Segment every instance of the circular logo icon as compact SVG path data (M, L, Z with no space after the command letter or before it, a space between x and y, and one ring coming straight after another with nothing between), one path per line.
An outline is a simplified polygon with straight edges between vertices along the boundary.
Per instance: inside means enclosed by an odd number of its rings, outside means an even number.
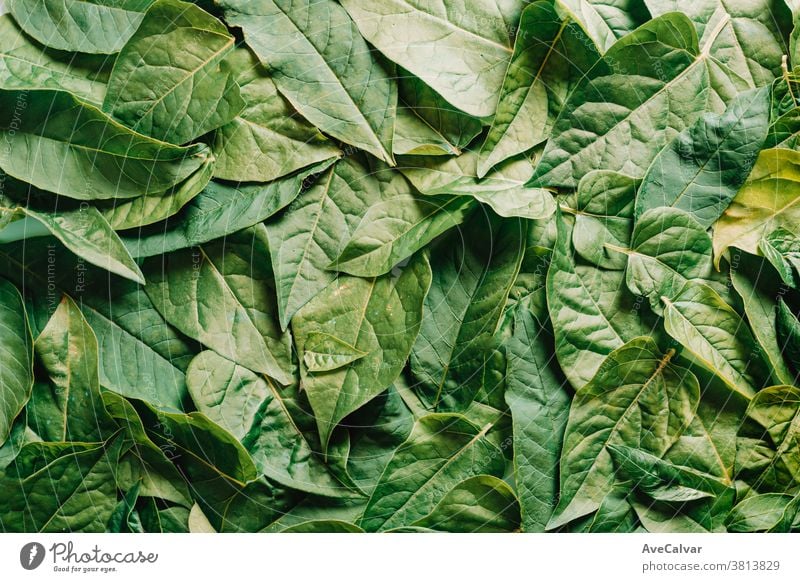
M33 570L41 565L45 557L45 549L42 544L35 542L30 542L23 546L20 552L20 562L23 568L27 570Z

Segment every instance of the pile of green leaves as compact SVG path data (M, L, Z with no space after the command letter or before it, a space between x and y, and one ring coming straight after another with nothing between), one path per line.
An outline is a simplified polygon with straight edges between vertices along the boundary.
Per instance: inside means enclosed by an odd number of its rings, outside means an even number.
M785 532L800 528L800 99L800 46L790 3L782 0L471 0L436 2L411 0L5 0L0 41L0 531L335 531L522 531Z

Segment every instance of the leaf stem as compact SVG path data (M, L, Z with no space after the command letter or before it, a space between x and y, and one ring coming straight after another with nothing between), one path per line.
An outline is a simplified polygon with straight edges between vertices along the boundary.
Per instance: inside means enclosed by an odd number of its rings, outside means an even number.
M701 56L705 58L710 55L711 48L719 35L726 25L730 22L731 18L730 14L726 13L720 20L708 36L707 40L701 51Z

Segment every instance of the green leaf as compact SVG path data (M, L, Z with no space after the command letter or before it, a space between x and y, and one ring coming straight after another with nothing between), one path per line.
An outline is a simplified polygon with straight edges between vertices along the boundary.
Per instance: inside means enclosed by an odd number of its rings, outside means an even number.
M173 456L169 456L163 451L149 438L141 418L131 403L120 395L110 392L103 392L102 397L106 409L123 432L124 436L130 443L130 447L119 460L116 469L117 488L123 490L136 488L142 497L148 496L180 505L188 508L192 505L191 496L186 481L172 461Z
M342 419L385 390L399 375L417 336L422 318L423 301L431 283L430 265L424 254L418 254L398 272L371 279L340 276L298 312L292 324L298 353L304 357L307 342L313 335L324 333L340 339L367 355L349 364L328 372L312 373L301 364L301 378L316 419L323 451L326 451L332 431Z
M0 87L9 90L38 89L48 89L68 91L88 102L98 105L102 103L106 89L103 72L99 71L98 63L93 59L45 48L22 33L18 25L7 15L1 15L0 20Z
M728 2L724 0L701 0L688 4L679 0L644 0L652 15L656 17L668 12L679 10L686 14L697 26L702 45L708 44L709 53L718 66L729 70L745 81L749 87L759 87L770 84L775 77L780 75L781 58L787 51L785 39L791 25L791 17L784 3L771 0L748 0L737 2ZM713 29L721 27L716 36Z
M139 495L139 482L129 489L115 507L106 527L106 533L142 533L141 524L138 518L138 514L135 510L135 506Z
M458 154L483 130L480 121L456 109L431 88L414 75L407 74L399 76L399 99L393 144L393 154L436 155Z
M240 440L246 435L255 422L258 411L268 392L267 382L259 376L210 350L206 350L197 355L190 363L187 369L187 389L198 411Z
M721 215L747 178L765 141L769 122L770 99L768 87L739 94L722 115L708 113L682 132L656 157L645 176L636 201L636 215L637 221L648 210L664 206L682 209L689 213L705 228L710 227Z
M620 485L613 488L611 492L606 495L588 525L587 531L591 533L624 533L636 531L639 524L630 500L630 494L624 485Z
M27 320L25 305L19 292L13 284L4 279L0 279L0 327L3 339L0 345L0 392L3 396L0 400L0 445L4 444L11 433L15 418L21 413L30 397L34 380L33 371L33 340Z
M756 484L769 480L785 487L783 490L796 486L800 481L800 454L798 450L798 441L800 434L800 389L792 386L774 386L761 391L753 398L746 413L765 428L775 448L775 453Z
M692 215L677 208L659 207L648 211L639 217L634 230L630 249L617 249L628 256L626 279L628 287L632 293L649 298L651 306L656 313L661 313L661 297L674 297L689 279L710 277L712 267L711 254L712 242L704 227L694 219Z
M339 256L329 267L348 274L365 277L379 276L391 270L418 250L452 228L461 225L478 205L468 197L458 196L418 196L404 193L406 185L402 178L396 177L399 187L397 196L388 196L368 208Z
M321 175L316 184L301 194L285 213L266 224L271 250L271 259L276 278L281 327L286 328L296 312L337 277L332 268L339 268L337 257L344 252L342 270L349 271L350 259L354 271L360 274L367 273L382 274L424 244L412 236L403 236L408 228L413 236L419 220L423 219L427 212L416 203L413 192L403 178L385 166L361 156L351 156ZM376 233L364 219L371 211L373 216L391 215L386 219L394 227L387 232L380 228L380 241L373 241L368 250L360 233L351 248L346 242L362 223L369 237ZM447 227L446 216L443 225L441 219L432 221L441 228ZM375 250L362 258L356 256L359 251ZM410 223L399 225L410 214Z
M450 194L470 196L488 205L500 216L536 219L546 218L554 213L555 204L549 191L543 189L525 187L525 181L530 177L532 169L529 162L525 160L510 161L483 178L478 178L478 155L470 151L458 157L446 159L417 157L403 160L400 170L419 191L427 195Z
M207 518L198 504L196 502L190 510L188 520L189 533L216 533L216 531Z
M333 158L292 175L266 184L234 184L212 181L176 215L149 227L125 234L121 237L134 257L147 257L187 248L229 235L260 223L290 204L304 189L304 184L333 163Z
M0 91L0 135L7 145L0 156L0 168L9 175L47 191L79 200L122 199L163 192L187 178L204 163L209 154L207 146L197 144L186 148L170 145L136 133L116 122L94 107L60 91Z
M339 149L322 135L318 130L302 119L279 93L275 84L251 52L239 47L227 56L226 62L233 72L245 105L237 117L216 132L213 150L218 160L213 175L221 180L269 182L305 167L341 155Z
M306 341L303 359L307 370L313 373L331 371L345 366L367 355L368 354L335 337L327 334L320 333L318 334L310 334Z
M644 450L659 457L665 453L691 422L698 405L700 394L699 384L691 372L672 363L673 352L662 355L651 338L637 338L611 353L590 382L578 390L571 406L561 456L561 479L559 503L547 529L557 528L594 511L614 485L614 472L609 447L622 445Z
M671 13L650 21L614 44L602 61L593 68L586 80L573 91L553 129L553 138L549 142L529 184L535 186L552 186L575 187L582 176L595 168L621 172L636 177L642 177L658 152L680 132L694 123L706 108L709 92L709 79L706 64L707 54L699 50L694 26L683 14ZM630 90L634 78L636 91Z
M467 0L457 6L444 4L436 5L419 0L382 0L369 4L352 0L343 0L343 5L357 25L363 37L391 60L414 74L435 90L454 106L475 117L487 117L493 114L512 50L510 27L516 26L522 4L512 0L493 0L489 1Z
M687 514L677 513L672 505L649 502L645 503L634 501L632 505L638 517L648 532L653 533L669 533L674 534L679 533L683 534L690 533L711 533L707 529Z
M267 261L268 251L265 229L261 226L231 236L224 240L190 250L176 252L151 265L148 271L148 284L145 289L156 307L166 320L183 333L239 364L259 373L266 374L283 384L292 382L292 372L290 336L281 331L275 311L275 291ZM250 262L253 256L262 257L259 265Z
M798 498L788 494L778 493L767 493L758 495L753 495L744 499L734 507L727 521L728 531L732 532L745 533L772 531L780 531L784 533L788 533L800 507L798 503Z
M566 380L557 368L553 353L553 335L536 320L529 310L521 306L514 310L512 337L505 342L507 364L505 400L510 410L513 421L514 472L521 511L523 532L543 532L556 505L558 492L558 466L564 431L569 410L570 396L565 389Z
M4 275L16 281L32 299L35 309L30 312L31 318L37 320L38 329L42 329L56 308L61 294L66 294L77 303L96 336L99 347L100 383L104 387L127 396L145 399L156 406L179 410L186 391L183 372L192 351L183 337L178 335L162 318L140 286L134 282L113 277L106 273L89 267L80 260L46 241L37 246L28 241L25 245L27 252L16 246L0 247L0 267Z
M350 447L347 459L346 470L355 485L363 492L371 494L386 466L397 448L407 439L413 428L415 416L409 409L396 387L403 381L402 377L385 392L347 418Z
M441 501L449 490L468 478L484 474L498 477L503 471L503 453L485 436L490 426L479 429L459 415L443 414L433 414L421 418L416 424L408 440L397 450L382 476L364 512L360 525L367 531L380 531L406 525L412 525L432 512Z
M502 314L512 284L519 270L525 251L527 224L520 219L504 221L478 214L465 227L465 232L476 233L465 241L462 233L454 233L445 244L446 248L436 253L432 259L433 279L430 291L425 299L425 314L410 358L411 370L419 382L417 391L428 407L446 411L463 411L470 405L485 381L482 372L488 352L487 348L500 324Z
M682 345L696 362L721 378L730 389L746 398L752 397L757 389L762 388L764 378L763 367L756 343L748 328L734 309L727 305L715 291L705 284L691 282L686 284L674 298L661 297L664 304L664 323L667 333Z
M176 214L188 203L201 193L208 185L215 168L214 158L210 156L199 169L182 183L159 195L149 195L122 201L114 201L114 206L99 208L103 215L114 230L123 230L143 227L166 219Z
M98 367L98 344L94 333L76 304L70 298L65 297L34 344L38 358L52 382L52 386L39 384L32 395L29 411L32 417L31 422L37 432L48 440L59 441L100 442L108 435L111 423L101 397Z
M615 464L622 475L633 482L634 486L657 501L683 503L715 496L724 492L730 487L730 483L724 483L715 477L690 468L677 466L647 452L626 446L621 445L607 447Z
M775 329L779 346L784 359L795 372L800 372L800 322L796 316L782 298L778 298L777 313L775 323Z
M18 220L31 218L40 223L68 249L89 262L111 272L138 283L145 283L144 275L112 227L105 218L95 207L89 206L57 212L45 212L14 205L0 197L0 225L6 225Z
M796 287L795 274L800 268L800 239L793 233L783 228L778 228L762 238L759 243L759 249L776 270L785 284L792 287Z
M378 60L342 7L332 0L294 2L289 0L258 0L252 3L241 0L222 0L221 4L228 24L242 28L246 42L271 71L278 89L306 119L323 131L345 142L369 152L388 163L393 164L391 145L397 99L397 88L390 72Z
M197 412L186 414L160 412L142 401L132 401L133 406L140 417L150 439L170 458L174 459L191 485L197 499L209 505L231 500L246 484L258 478L258 472L249 454L237 440L202 414Z
M176 0L157 0L148 10L136 31L122 49L116 60L109 82L104 107L112 116L137 132L167 142L180 144L188 142L230 122L245 106L232 73L222 60L233 49L234 39L221 22L193 4Z
M622 272L601 270L586 264L575 257L572 243L572 231L566 217L557 215L558 237L547 274L547 302L555 336L555 352L562 369L574 388L578 389L591 380L607 355L633 338L650 333L651 327L639 317L632 295L626 291Z
M562 204L561 211L575 215L575 228L573 229L572 240L575 250L581 258L595 265L608 269L623 270L626 265L626 257L610 249L614 247L628 247L632 236L634 200L639 181L623 174L595 169L582 178L578 184L577 194L574 209Z
M492 125L482 146L477 175L483 177L497 164L532 148L547 139L564 102L577 83L591 68L599 56L579 24L569 17L562 19L554 2L550 0L533 2L522 13L513 54L506 73Z
M782 295L779 281L770 274L766 260L738 251L732 254L730 274L732 285L744 302L744 311L752 331L762 350L774 381L778 383L791 384L795 377L784 360L782 347L779 343L775 327L777 304L777 299Z
M42 532L67 533L104 531L117 503L114 467L123 447L121 439L115 439L108 444L64 443L34 443L26 445L0 480L4 493L0 498L0 530L7 532Z
M577 21L584 28L591 39L601 52L606 52L616 41L634 30L647 19L647 11L642 0L560 0L559 7Z
M333 475L329 467L324 464L321 456L316 451L317 445L311 443L290 415L287 404L279 389L268 380L269 392L257 414L257 421L241 441L251 454L258 470L269 479L287 487L330 498L351 498L359 495Z
M511 488L499 478L486 475L480 475L465 480L451 489L428 515L417 521L412 525L438 531L457 533L461 532L476 533L503 533L519 531L520 525L520 504Z
M44 45L55 49L87 53L109 54L118 52L134 33L143 20L143 14L154 0L8 0L4 3L15 19L27 33Z
M776 148L762 151L749 177L730 205L715 224L713 240L714 244L715 263L718 267L722 255L731 245L757 255L759 243L763 237L778 228L786 228L791 231L800 219L800 211L797 204L800 199L800 152L786 149Z
M338 520L313 520L300 523L280 530L281 533L324 533L328 534L333 533L365 533L361 528L349 522Z
M315 453L312 445L293 419L281 390L271 381L235 364L212 351L204 351L194 359L187 370L187 386L198 410L238 439L250 453L258 470L270 479L288 487L315 494L335 497L353 495L336 480Z

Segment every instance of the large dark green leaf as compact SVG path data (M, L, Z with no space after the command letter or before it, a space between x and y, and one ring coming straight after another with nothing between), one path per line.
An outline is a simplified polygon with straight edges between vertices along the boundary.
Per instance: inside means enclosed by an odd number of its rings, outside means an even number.
M586 264L573 254L572 230L567 217L558 216L558 236L547 275L547 301L555 335L555 352L562 369L576 390L588 382L596 372L607 355L635 337L647 334L651 328L639 318L632 295L626 291L622 272L601 270Z
M436 252L432 261L433 277L430 291L425 300L425 314L417 341L411 353L411 369L420 383L418 391L428 406L440 410L463 411L471 403L484 383L483 371L489 345L499 325L505 303L524 256L527 224L520 220L500 221L493 217L478 213L465 227L465 231L476 234L465 241L462 233L456 232L444 243L448 248Z
M414 523L414 527L421 527L433 530L457 533L499 533L520 531L520 504L510 486L499 478L486 475L480 475L466 480L451 489L428 515Z
M614 483L614 469L609 447L621 445L643 450L659 457L664 454L690 424L698 405L700 391L698 381L690 371L671 362L673 352L662 354L650 338L636 338L610 354L590 383L578 390L570 410L561 457L561 481L559 502L548 528L557 528L596 510Z
M2 445L10 435L15 418L20 414L30 397L34 379L33 374L33 342L22 297L14 285L5 279L0 279L0 328L2 332L2 341L0 345L0 400L0 445Z
M136 30L142 21L144 13L154 0L6 0L5 5L25 31L46 46L61 50L104 54L118 52Z
M23 34L18 26L9 15L1 15L0 20L0 86L4 89L51 89L68 91L87 101L98 105L102 103L106 90L104 80L105 75L98 70L102 61L47 49Z
M117 57L108 85L104 108L118 120L138 132L168 142L182 144L190 141L231 121L245 106L230 68L221 64L234 45L234 39L221 22L193 4L176 0L157 0L149 9L140 25ZM152 82L157 76L159 84Z
M558 462L569 409L570 397L565 388L566 380L557 368L553 352L553 335L521 304L513 311L513 334L505 344L507 364L505 400L512 414L515 478L521 511L523 532L543 532L556 505L558 490Z
M258 472L249 454L235 438L197 411L189 414L160 412L142 401L132 401L134 406L144 425L148 436L168 457L176 460L199 500L204 504L213 505L226 502L238 494L247 484L258 478Z
M656 154L678 133L693 123L706 108L709 92L709 77L705 62L707 54L699 49L693 24L683 14L671 13L648 22L613 45L601 62L592 69L586 81L573 91L553 129L553 135L530 183L534 185L575 187L582 176L591 170L599 168L621 172L636 177L642 177ZM637 80L636 86L631 86L629 81L634 76Z
M261 226L231 236L223 241L172 254L158 262L152 261L146 291L163 317L182 332L230 359L256 372L266 374L283 384L292 382L291 341L289 334L280 330L276 310L275 292L269 268L265 227ZM255 255L261 258L260 264L250 262Z
M46 242L36 245L29 242L23 247L13 245L0 247L0 267L4 275L18 282L31 297L34 307L31 316L39 329L43 329L50 315L56 310L61 294L66 294L77 303L96 336L99 347L100 383L104 387L124 395L145 399L156 406L180 409L185 392L184 371L192 350L183 337L178 335L162 318L140 286L130 281L119 279L87 266L75 257Z
M766 139L770 105L768 87L739 94L722 115L706 114L693 125L682 132L656 157L645 176L636 201L636 213L637 221L647 210L664 206L674 207L687 211L705 228L711 226L722 214L748 176Z
M316 494L333 496L348 495L347 489L333 478L292 418L279 388L269 378L261 377L211 351L204 351L194 359L187 370L187 386L198 410L237 438L251 454L258 470L269 478L286 486Z
M0 498L0 529L6 532L52 532L67 533L104 531L117 503L114 467L124 446L120 438L105 444L63 443L33 443L25 446L0 481L4 493Z
M788 494L774 493L755 495L746 498L734 507L728 519L727 527L729 532L745 532L749 533L766 531L773 532L788 533L800 509L800 498Z
M70 298L65 297L35 342L36 354L53 384L38 384L32 396L29 410L31 424L42 437L52 441L100 442L106 437L112 423L101 398L98 365L98 345L94 333L76 304Z
M526 151L548 138L553 125L569 93L583 76L596 62L598 55L578 22L572 16L560 17L556 3L550 0L533 2L522 13L514 47L514 52L508 67L493 122L481 149L481 157L478 167L478 175L483 178L493 166L511 157Z
M466 479L483 474L498 476L503 472L503 454L485 435L490 426L479 429L460 415L434 414L419 419L407 442L399 448L386 468L369 501L360 524L367 531L385 530L413 524L433 511L449 490Z
M422 319L423 301L431 284L431 269L426 256L420 252L398 271L376 278L364 279L341 275L297 313L292 325L299 354L303 356L306 343L313 334L325 333L347 343L366 355L340 368L325 372L311 372L301 365L303 386L315 415L323 450L326 450L332 431L341 420L390 386L399 375L417 336Z
M0 90L0 133L6 145L0 155L0 169L18 179L28 182L41 189L72 198L87 200L136 197L145 194L160 193L182 181L200 167L209 155L209 149L201 143L185 148L167 144L138 134L114 121L96 108L64 92L46 90L25 92Z
M436 4L419 0L380 0L367 4L354 0L343 0L342 4L356 23L361 34L391 60L417 76L443 96L450 103L469 114L478 117L487 117L493 114L508 63L512 53L511 29L516 26L522 5L514 0L466 0L453 5L446 3Z
M322 130L345 142L365 150L388 163L393 163L391 144L397 99L397 88L387 69L376 57L342 7L333 0L259 0L253 1L225 0L221 2L228 24L242 28L247 44L273 72L275 82L281 92L302 115Z

